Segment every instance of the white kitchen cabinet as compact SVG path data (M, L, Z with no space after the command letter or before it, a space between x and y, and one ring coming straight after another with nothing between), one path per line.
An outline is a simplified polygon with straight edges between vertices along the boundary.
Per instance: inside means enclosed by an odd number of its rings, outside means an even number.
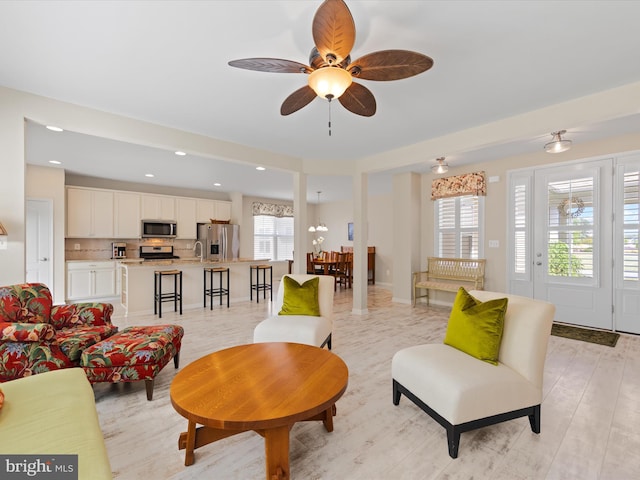
M229 221L231 220L231 216L232 202L224 201L216 201L216 216L214 217L216 220Z
M216 209L215 200L197 199L197 203L196 212L197 210L196 219L197 223L210 223L211 219L215 219Z
M177 239L197 239L197 218L196 220L197 203L196 199L192 198L178 197L176 200L176 210L177 232L178 230Z
M142 194L141 197L142 208L141 219L160 220L176 220L176 201L175 197L164 195Z
M67 300L76 301L113 297L117 295L116 268L116 262L112 261L75 261L73 262L67 262Z
M221 201L216 200L198 199L197 202L197 223L210 223L211 220L226 221L230 220L231 216L231 202Z
M141 219L140 212L140 194L132 192L114 192L114 238L131 239L140 238Z
M114 191L68 187L67 190L67 238L112 238L114 234Z

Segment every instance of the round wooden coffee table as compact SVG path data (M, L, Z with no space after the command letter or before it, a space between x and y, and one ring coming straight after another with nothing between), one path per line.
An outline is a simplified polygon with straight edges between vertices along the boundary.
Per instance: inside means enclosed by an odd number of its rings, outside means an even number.
M308 345L278 342L242 345L215 352L199 359L188 365L176 375L171 385L170 394L172 405L177 412L188 420L188 429L179 436L179 449L186 449L184 465L194 464L194 450L215 441L252 429L265 438L266 480L289 479L289 430L297 421L322 420L327 431L333 431L333 417L336 413L335 403L345 391L348 383L348 369L343 360L329 351Z

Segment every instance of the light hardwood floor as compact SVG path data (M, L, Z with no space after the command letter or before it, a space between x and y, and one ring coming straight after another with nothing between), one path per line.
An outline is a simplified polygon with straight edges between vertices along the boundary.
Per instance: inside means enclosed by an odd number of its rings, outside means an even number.
M295 424L290 435L291 478L299 480L454 479L640 479L640 336L622 335L615 349L551 336L545 372L541 435L532 434L526 417L461 435L459 459L453 460L448 456L445 430L403 396L399 406L392 405L390 366L394 352L414 344L443 342L449 308L393 304L389 291L379 286L369 286L369 314L351 315L351 290L337 291L335 299L336 317L332 351L343 358L350 370L349 385L344 396L338 401L333 433L326 433L320 421ZM177 450L178 435L185 430L188 422L174 411L169 401L169 388L176 371L171 361L157 377L153 401L146 401L144 382L120 385L98 384L95 388L97 407L115 479L264 479L264 439L251 431L208 445L196 451L194 466L184 467L184 451ZM224 308L185 310L183 316L167 311L160 320L154 315L126 318L116 309L113 322L121 328L131 325L178 323L186 329L180 358L183 366L210 352L251 341L254 326L268 314L269 303L241 302Z

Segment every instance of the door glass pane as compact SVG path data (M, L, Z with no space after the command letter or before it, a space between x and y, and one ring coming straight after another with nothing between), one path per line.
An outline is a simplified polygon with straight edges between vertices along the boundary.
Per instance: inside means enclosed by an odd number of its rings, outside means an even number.
M624 174L623 201L624 201L623 212L623 221L624 225L623 236L623 276L624 280L639 281L639 272L640 260L638 251L640 231L640 171L632 171Z
M594 207L593 203L594 195L594 184L593 177L579 178L548 183L548 235L547 239L548 249L548 275L558 277L594 277Z
M520 274L525 274L527 270L527 205L526 184L515 185L513 196L513 204L514 208L513 212L514 246L514 272Z

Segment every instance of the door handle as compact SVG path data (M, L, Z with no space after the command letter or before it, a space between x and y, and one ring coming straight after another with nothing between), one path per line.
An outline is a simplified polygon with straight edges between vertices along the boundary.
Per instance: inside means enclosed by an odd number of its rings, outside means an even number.
M48 258L44 257L38 260L40 261L44 261L44 262L48 261Z
M536 263L537 266L541 266L542 264L543 263L539 261L537 262Z

